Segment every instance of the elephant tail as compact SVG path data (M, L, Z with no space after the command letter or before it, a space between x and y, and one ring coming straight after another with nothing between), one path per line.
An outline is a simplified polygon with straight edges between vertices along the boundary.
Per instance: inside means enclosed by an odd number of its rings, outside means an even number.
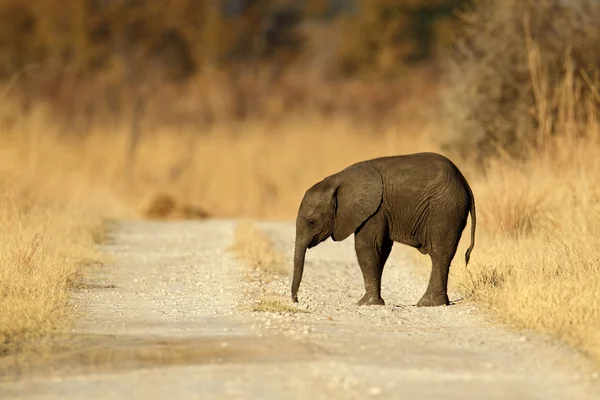
M465 266L469 264L470 256L475 244L476 217L475 200L472 191L470 187L467 182L467 187L469 191L471 199L471 205L470 209L471 219L471 243L466 251L465 256Z

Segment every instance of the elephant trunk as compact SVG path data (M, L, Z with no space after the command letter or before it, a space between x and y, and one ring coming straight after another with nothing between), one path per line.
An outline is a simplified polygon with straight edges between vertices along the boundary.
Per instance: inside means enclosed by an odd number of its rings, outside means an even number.
M302 278L305 260L305 254L308 246L296 237L295 249L294 258L294 267L291 292L293 302L298 303L298 299L297 294Z

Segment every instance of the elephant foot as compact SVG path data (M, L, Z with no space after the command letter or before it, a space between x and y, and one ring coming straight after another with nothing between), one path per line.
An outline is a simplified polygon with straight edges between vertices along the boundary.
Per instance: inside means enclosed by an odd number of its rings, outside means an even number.
M380 296L376 295L365 294L357 303L358 306L367 305L367 306L374 305L385 305L384 301Z
M447 294L437 295L432 295L426 292L419 301L416 306L419 307L433 307L438 306L449 305L449 300Z

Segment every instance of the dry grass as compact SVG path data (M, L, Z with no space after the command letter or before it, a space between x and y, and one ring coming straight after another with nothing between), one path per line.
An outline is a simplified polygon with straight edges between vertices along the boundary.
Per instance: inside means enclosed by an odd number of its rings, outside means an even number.
M74 201L59 202L52 196L42 194L41 181L20 178L14 182L6 182L3 175L0 179L0 310L0 354L21 348L27 343L66 325L71 322L72 313L68 302L70 289L78 280L80 269L83 265L102 260L102 256L95 248L96 244L103 239L103 225L100 213Z
M297 313L306 312L305 310L301 310L290 304L289 300L281 295L274 293L266 293L261 296L253 306L252 310L258 312L285 313Z
M600 149L596 140L588 139L569 143L556 143L523 165L496 163L490 166L487 179L475 182L473 189L478 202L479 222L478 244L469 267L473 275L473 282L463 267L454 268L456 283L474 299L486 303L494 313L510 323L552 334L579 348L600 361L600 191L595 183L600 177Z
M270 276L275 275L289 275L290 269L286 264L284 256L273 248L273 245L263 232L255 226L253 222L249 220L241 220L236 227L233 249L238 258L245 260L251 268L262 273Z
M10 121L2 119L0 139L0 311L0 354L20 349L32 341L66 326L72 321L73 311L69 303L69 292L78 282L83 266L103 261L103 256L95 246L104 239L104 217L117 217L123 214L117 203L102 187L93 187L86 176L70 162L75 156L70 149L56 141L41 120L22 119ZM10 109L9 104L2 104L5 111Z
M459 136L471 158L477 158L485 150L496 155L477 169L465 163L476 197L478 216L477 240L470 266L473 280L464 267L462 256L468 243L468 234L464 235L452 272L454 285L475 300L485 303L493 313L511 324L548 333L566 341L600 362L600 191L595 183L600 179L600 97L597 85L598 47L599 36L592 23L600 11L597 3L586 0L568 2L512 1L483 1L469 15L465 35L459 42L458 51L450 61L453 83L445 94L450 101L452 116L447 120L450 133L459 126Z
M600 362L600 190L596 184L600 178L600 124L597 101L578 97L577 72L567 57L561 85L551 85L540 64L529 65L534 87L548 87L547 96L539 96L536 103L540 122L534 135L538 138L538 146L523 146L523 152L529 151L523 162L500 157L490 160L485 167L485 177L473 180L473 190L476 198L478 214L478 237L471 267L473 278L461 267L453 269L457 285L474 299L486 303L494 313L512 324L548 333L565 340ZM588 111L585 119L576 111L582 107ZM532 58L536 58L536 48L531 47ZM468 246L464 234L462 246ZM542 112L551 108L558 112ZM460 257L456 263L462 264Z
M450 84L443 97L445 101L445 119L447 127L456 134L447 139L452 146L473 156L473 147L479 149L475 155L498 154L499 150L510 152L514 156L526 157L528 145L539 143L538 129L541 123L546 131L559 135L564 133L562 127L551 123L566 109L562 103L553 100L556 88L563 85L565 78L571 80L569 89L574 98L583 105L586 99L597 98L597 93L590 93L589 83L599 84L597 67L600 63L600 33L594 22L600 18L600 4L593 0L562 1L558 0L493 0L474 2L474 9L463 14L464 23L453 50L445 63ZM584 118L590 115L588 107L583 106L570 109L573 118ZM577 74L564 73L568 67ZM563 61L569 56L569 67ZM562 100L568 100L563 94Z
M261 230L248 220L244 220L239 222L235 232L235 240L233 249L237 257L245 261L249 267L246 277L250 284L247 294L253 301L252 310L260 312L289 313L304 312L295 307L288 299L277 293L267 291L267 285L277 279L287 278L291 271L286 262L284 255L276 251L270 241Z
M321 118L289 119L281 123L270 125L260 121L249 121L242 124L221 123L203 131L191 130L146 129L135 147L134 156L130 158L130 133L127 125L110 128L93 127L83 136L65 134L62 126L52 124L46 110L41 105L29 116L20 118L16 123L3 126L3 140L9 162L20 167L47 168L57 172L51 179L62 180L56 183L72 192L90 186L104 192L99 198L103 201L125 205L131 216L141 216L152 198L161 193L167 193L186 206L203 209L212 217L243 217L276 219L293 217L304 191L324 176L362 159L434 148L427 133L433 131L434 127L405 126L400 130L394 126L376 128L358 125L349 118L325 119ZM9 116L19 115L16 111Z

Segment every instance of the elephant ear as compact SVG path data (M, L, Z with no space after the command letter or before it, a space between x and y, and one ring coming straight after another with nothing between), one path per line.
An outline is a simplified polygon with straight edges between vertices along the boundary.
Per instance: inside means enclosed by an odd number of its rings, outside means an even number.
M341 241L345 239L350 235L368 218L376 212L382 200L383 188L383 184L382 179L378 171L371 166L363 164L358 164L349 167L337 174L336 179L337 187L334 195L336 204L335 219L332 237L333 241Z

